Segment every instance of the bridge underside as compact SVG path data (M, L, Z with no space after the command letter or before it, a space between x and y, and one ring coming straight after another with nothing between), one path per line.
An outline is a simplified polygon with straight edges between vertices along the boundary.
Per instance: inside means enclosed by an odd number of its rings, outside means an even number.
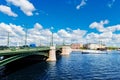
M21 59L26 57L31 56L37 55L44 56L43 60L46 60L44 59L48 58L48 53L42 52L38 52L36 53L30 53L24 54L12 55L12 56L7 58L0 61L0 66L3 66L14 61ZM8 56L10 55L5 55Z

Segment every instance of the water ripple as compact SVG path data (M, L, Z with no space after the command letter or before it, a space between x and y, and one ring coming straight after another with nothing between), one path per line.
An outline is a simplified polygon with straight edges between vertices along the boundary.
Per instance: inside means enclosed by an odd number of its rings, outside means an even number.
M7 79L10 80L29 80L27 79L32 80L120 80L120 54L116 54L112 53L108 54L82 54L79 52L73 52L68 56L63 56L56 62L48 62L34 65L28 68L23 69L12 74L7 76Z

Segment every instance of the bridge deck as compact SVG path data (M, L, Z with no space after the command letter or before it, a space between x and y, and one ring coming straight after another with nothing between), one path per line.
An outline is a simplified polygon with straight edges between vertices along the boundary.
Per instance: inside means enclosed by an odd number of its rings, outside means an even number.
M0 51L0 56L5 55L11 55L25 53L33 53L37 52L46 51L50 50L50 48L25 48L27 49L22 49L10 50L4 50Z

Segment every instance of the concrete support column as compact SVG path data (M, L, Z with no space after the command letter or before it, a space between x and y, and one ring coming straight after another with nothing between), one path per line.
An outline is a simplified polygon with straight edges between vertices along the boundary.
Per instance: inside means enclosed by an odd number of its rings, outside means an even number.
M71 52L72 51L70 46L62 46L62 55L69 55Z
M49 55L49 59L48 57L47 61L56 61L56 51L55 46L51 46L50 48Z

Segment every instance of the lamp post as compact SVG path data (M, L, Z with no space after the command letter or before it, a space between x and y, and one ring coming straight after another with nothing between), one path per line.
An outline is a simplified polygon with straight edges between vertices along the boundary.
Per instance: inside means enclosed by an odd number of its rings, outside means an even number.
M51 42L50 46L53 46L53 31L51 37Z
M41 38L39 41L39 46L41 46Z
M65 44L65 40L63 38L63 47Z
M27 44L27 29L25 29L25 47Z
M9 48L9 33L8 31L7 40L7 45Z

